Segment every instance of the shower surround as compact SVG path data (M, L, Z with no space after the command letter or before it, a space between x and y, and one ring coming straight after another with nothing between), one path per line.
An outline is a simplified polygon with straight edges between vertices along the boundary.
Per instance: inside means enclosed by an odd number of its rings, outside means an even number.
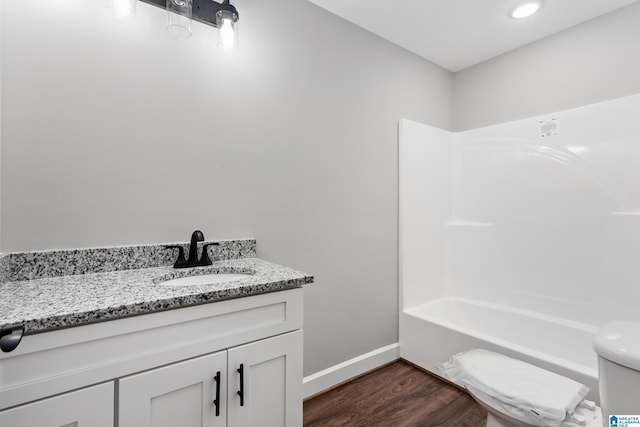
M434 364L445 360L455 353L476 347L483 347L534 363L582 382L592 389L591 397L597 400L597 363L590 344L596 329L613 319L640 321L640 208L640 94L588 106L458 133L453 133L404 119L400 123L400 340L402 357L435 372Z

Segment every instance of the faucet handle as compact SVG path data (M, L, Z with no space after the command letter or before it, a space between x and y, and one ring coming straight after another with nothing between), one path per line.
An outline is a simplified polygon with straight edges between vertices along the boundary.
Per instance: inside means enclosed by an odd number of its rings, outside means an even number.
M210 258L209 257L207 248L210 246L215 246L219 245L218 241L213 243L208 243L203 245L201 258L199 262L199 265L204 266L213 264Z
M184 249L182 246L176 245L168 245L164 247L167 249L173 249L177 248L179 250L178 254L178 258L174 264L173 268L182 268L186 267L187 262L186 262L184 254Z

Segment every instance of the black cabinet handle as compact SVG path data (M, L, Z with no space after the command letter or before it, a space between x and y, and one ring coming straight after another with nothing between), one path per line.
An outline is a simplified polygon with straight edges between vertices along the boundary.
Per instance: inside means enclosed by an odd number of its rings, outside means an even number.
M0 327L0 349L4 352L10 352L14 350L18 345L23 337L24 329L23 325L14 325L12 326L6 326Z
M240 390L236 393L239 395L240 399L240 406L244 406L244 365L240 364L239 370L238 368L237 371L240 375Z
M215 399L212 403L216 406L215 415L216 417L220 415L220 392L221 374L219 370L215 375L214 380L216 383L216 392Z

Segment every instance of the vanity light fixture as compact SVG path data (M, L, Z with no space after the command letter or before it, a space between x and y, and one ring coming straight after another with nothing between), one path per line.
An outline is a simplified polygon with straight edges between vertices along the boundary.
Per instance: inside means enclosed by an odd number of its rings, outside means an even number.
M237 9L230 2L230 0L223 0L220 2L213 0L191 0L190 2L177 0L177 3L191 3L191 15L189 18L201 23L212 26L218 29L218 47L225 51L230 51L238 48L238 25L239 15ZM168 2L175 0L140 0L149 4L169 10L167 6ZM173 11L168 13L174 13Z
M514 19L523 19L528 17L534 14L539 11L542 5L538 0L534 2L530 2L524 3L516 7L510 12L509 16Z

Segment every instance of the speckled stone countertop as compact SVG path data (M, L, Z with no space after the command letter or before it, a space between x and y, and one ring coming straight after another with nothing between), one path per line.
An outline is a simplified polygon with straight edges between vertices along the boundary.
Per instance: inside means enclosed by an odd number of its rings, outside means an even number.
M68 257L60 254L64 251L18 254L14 257L20 261L0 260L5 280L0 286L0 326L23 325L25 334L41 332L153 312L295 288L313 282L312 276L255 257L255 240L248 239L235 241L219 241L222 245L208 248L213 261L212 266L183 269L175 269L171 266L174 256L159 261L153 260L151 265L168 261L169 265L149 266L149 259L153 259L154 254L167 252L161 245L143 247L148 255L137 260L144 268L124 269L117 256L109 259L111 263L107 267L99 261L110 251L131 254L132 247L68 251ZM208 285L172 286L160 283L174 278L208 273L244 273L250 276L234 281ZM38 259L43 259L50 264L44 268ZM50 271L49 277L34 272ZM94 269L87 268L85 264L94 264ZM242 249L229 252L229 247ZM25 276L33 279L24 280ZM31 260L25 264L24 259ZM82 252L95 251L88 254Z

